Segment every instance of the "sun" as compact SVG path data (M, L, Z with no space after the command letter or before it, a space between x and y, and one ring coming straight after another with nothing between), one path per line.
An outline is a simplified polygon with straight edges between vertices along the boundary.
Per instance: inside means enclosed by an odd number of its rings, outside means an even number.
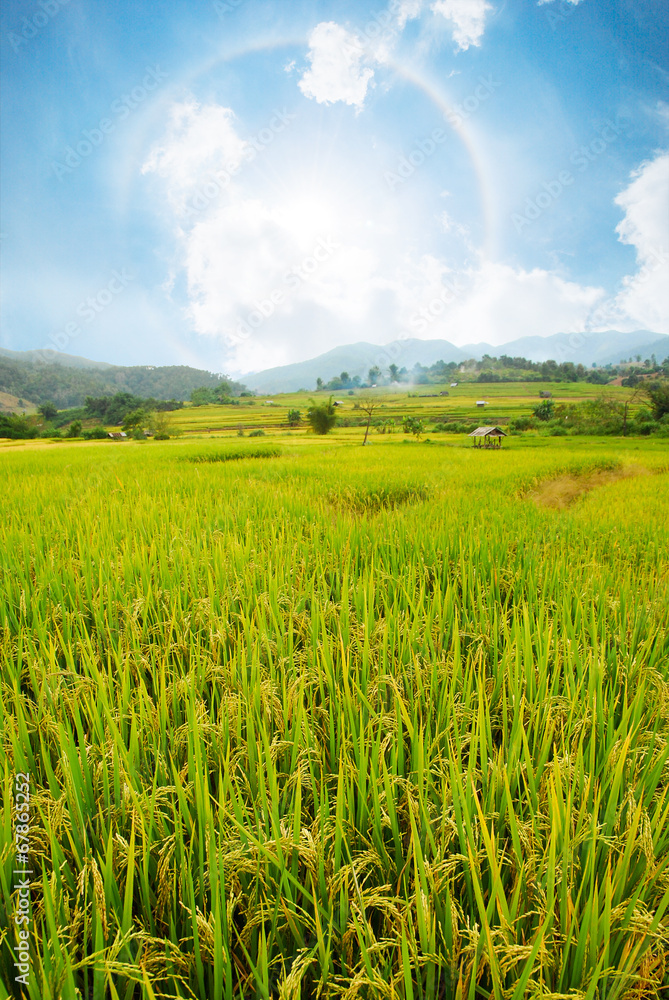
M338 231L347 222L340 202L336 202L329 190L312 194L306 197L298 195L288 199L278 207L277 212L282 225L293 237L298 244L308 246L315 240Z

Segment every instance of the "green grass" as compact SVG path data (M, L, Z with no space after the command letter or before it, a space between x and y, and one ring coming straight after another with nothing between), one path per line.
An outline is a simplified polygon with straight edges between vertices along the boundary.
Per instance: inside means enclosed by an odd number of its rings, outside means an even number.
M11 794L16 770L32 775L32 973L29 1000L147 998L449 998L627 1000L667 995L669 936L669 500L667 447L652 441L513 439L496 453L476 452L460 438L428 445L379 436L363 450L358 431L325 438L277 435L262 446L196 441L21 445L0 454L4 486L0 507L0 765L4 786L0 856L0 982L14 996L13 868ZM549 510L530 500L536 486L560 475L633 465L649 472L594 488L564 510ZM201 461L227 451L254 461Z
M585 383L461 383L454 389L447 383L437 385L356 390L352 397L347 391L319 393L291 393L259 397L252 401L241 399L239 406L187 407L170 415L172 425L189 435L235 433L239 426L246 431L261 427L269 431L283 431L293 437L304 436L305 428L288 432L287 419L288 409L299 409L304 422L311 398L326 398L332 395L344 404L338 408L338 417L346 419L365 416L355 406L356 400L363 396L375 398L380 402L373 419L394 419L398 424L398 433L404 416L420 417L429 423L445 419L483 423L506 422L515 417L530 414L540 401L540 390L550 390L556 403L573 403L606 395L625 401L633 395L633 390L615 386L602 386ZM476 400L485 400L489 403L483 410L476 407ZM448 392L448 397L438 395L442 390Z

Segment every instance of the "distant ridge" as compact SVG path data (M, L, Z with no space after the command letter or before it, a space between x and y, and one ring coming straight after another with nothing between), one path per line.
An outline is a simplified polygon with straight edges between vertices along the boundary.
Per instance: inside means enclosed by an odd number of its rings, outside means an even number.
M654 354L659 362L669 355L669 336L643 330L629 333L610 331L595 333L561 333L546 337L524 337L496 346L484 342L457 346L446 340L401 339L382 346L364 342L340 346L311 359L240 376L240 380L250 389L266 394L314 389L318 378L328 381L342 372L365 379L372 365L386 371L391 363L411 370L417 363L427 367L438 361L461 363L469 359L481 360L484 355L522 357L537 363L549 360L592 366L614 365L639 355L644 360ZM222 376L186 366L120 366L53 351L15 351L0 347L0 391L40 403L48 400L62 407L80 405L86 395L100 395L123 391L163 399L189 399L193 389L204 386L215 387Z
M386 370L391 363L410 369L417 363L428 367L438 361L461 362L472 358L478 361L486 354L497 358L504 354L514 357L523 357L534 362L553 360L588 366L614 364L640 354L643 360L654 354L660 361L669 354L669 336L647 331L627 333L608 331L599 333L561 333L546 337L526 337L495 346L485 343L470 344L459 347L445 340L421 340L413 338L394 341L384 346L363 342L337 347L312 359L241 376L241 380L250 388L263 393L290 392L301 388L314 389L317 377L326 381L346 370L351 377L366 377L370 367L376 365Z
M87 359L56 353L59 361L44 360L45 351L15 352L0 348L0 393L39 405L45 402L52 402L60 409L82 406L87 396L113 395L118 392L127 392L144 398L188 400L193 390L204 387L215 388L221 383L221 376L186 366L116 366L106 363L91 362Z
M57 364L66 367L85 369L106 369L115 367L112 363L92 361L83 357L71 355L52 349L16 351L0 348L0 356L17 362L33 364Z
M314 389L317 378L321 377L326 381L345 370L353 377L357 375L366 377L369 368L375 365L386 369L391 362L401 366L411 367L417 363L429 365L439 360L450 361L463 361L472 356L444 340L424 341L414 339L394 342L384 347L365 342L360 342L335 348L313 359L242 376L239 378L251 389L265 393L295 391L301 388Z

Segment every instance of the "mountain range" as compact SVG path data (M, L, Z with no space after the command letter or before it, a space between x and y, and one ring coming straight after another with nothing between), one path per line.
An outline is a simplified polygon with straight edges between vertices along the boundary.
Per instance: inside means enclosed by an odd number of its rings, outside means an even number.
M107 369L115 367L112 363L93 361L83 357L63 353L53 349L18 351L0 348L0 358L23 364L33 364L37 365L56 364L69 368L90 369Z
M645 360L654 354L659 362L669 355L669 336L642 330L629 333L614 331L521 338L502 345L474 343L459 347L445 340L402 339L383 346L363 342L340 346L311 359L240 376L238 380L256 392L268 394L314 389L318 378L326 382L343 371L365 379L372 365L386 371L391 363L410 370L417 364L428 367L438 361L462 363L470 359L481 360L485 355L522 357L534 362L551 360L601 366L614 365L638 356ZM80 405L86 395L100 395L123 391L163 399L189 399L192 390L204 386L214 388L219 382L219 375L185 366L120 366L54 351L15 351L0 347L0 391L38 404L48 399L61 407Z
M525 337L497 346L484 343L476 343L458 347L445 340L402 339L383 346L363 342L337 347L313 359L240 376L240 380L253 390L264 393L287 392L314 388L317 377L327 381L343 371L366 378L370 367L377 365L383 370L393 363L410 370L418 363L427 367L438 361L462 363L470 359L481 360L484 355L522 357L535 362L549 361L581 363L586 366L616 364L641 354L642 361L654 354L661 361L669 354L669 336L641 330L629 333L615 331L575 334L560 333L547 337Z
M125 392L145 398L188 400L193 390L203 387L216 388L221 382L219 375L185 366L118 366L52 351L33 351L19 352L0 348L0 411L33 408L45 402L52 402L60 409L81 406L88 395L93 397Z

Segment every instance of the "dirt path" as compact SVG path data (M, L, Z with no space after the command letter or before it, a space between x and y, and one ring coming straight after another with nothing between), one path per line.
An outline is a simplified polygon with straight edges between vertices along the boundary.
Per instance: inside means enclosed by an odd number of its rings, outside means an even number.
M636 465L630 465L610 470L595 470L581 474L564 474L552 479L544 481L533 491L529 495L537 505L555 509L564 509L570 506L583 495L599 487L624 479L650 474L650 470L642 466Z

